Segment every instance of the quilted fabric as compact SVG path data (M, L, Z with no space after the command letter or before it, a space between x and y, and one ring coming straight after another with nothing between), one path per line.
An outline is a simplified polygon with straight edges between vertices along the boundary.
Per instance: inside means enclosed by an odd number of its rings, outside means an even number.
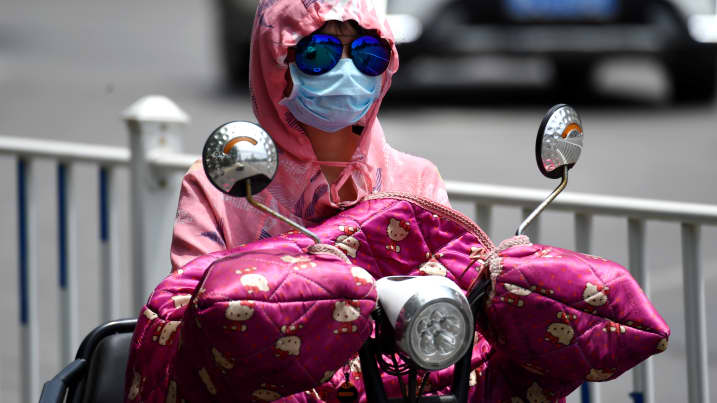
M475 224L461 214L440 205L408 195L384 194L366 200L312 229L321 239L324 246L312 247L312 241L302 234L291 233L199 257L167 277L156 289L141 313L133 341L126 382L127 401L161 402L186 401L336 401L336 388L349 376L365 402L360 366L354 356L373 329L370 314L377 300L373 279L398 274L448 276L466 291L480 275L490 273L494 286L476 331L471 374L471 401L547 402L560 399L586 380L609 380L665 347L670 331L625 269L610 261L557 248L530 244L526 237L495 246ZM447 394L452 378L452 368L429 374L425 389ZM400 396L397 380L384 374L384 383L390 396Z
M494 281L493 292L479 327L493 346L521 368L508 374L513 388L526 391L528 401L549 401L568 394L585 381L604 381L613 379L650 356L666 349L670 330L627 270L616 263L603 258L555 247L526 243L499 251L499 259L491 264L491 274Z

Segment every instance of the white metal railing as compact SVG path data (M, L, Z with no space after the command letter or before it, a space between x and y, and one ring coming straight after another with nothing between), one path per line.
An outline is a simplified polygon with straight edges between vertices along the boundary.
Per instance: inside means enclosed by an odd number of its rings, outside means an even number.
M100 253L102 266L103 320L115 319L118 314L118 206L120 201L114 185L116 168L129 168L132 204L131 235L133 247L133 308L139 309L153 288L169 271L168 253L181 175L198 157L180 152L180 134L190 118L167 98L152 96L140 99L123 114L130 133L130 149L0 136L0 154L13 155L17 161L19 275L20 337L22 393L21 402L37 401L40 389L37 319L36 251L40 247L36 240L36 200L42 196L34 186L33 162L38 159L51 159L57 162L60 293L63 299L60 305L62 333L59 347L63 364L68 363L78 345L77 324L77 247L75 239L78 214L74 209L73 167L80 162L98 166L100 218ZM575 246L581 252L590 253L593 216L621 216L627 220L630 271L649 296L649 278L645 266L645 225L650 219L681 223L689 403L705 403L709 400L703 275L700 257L700 226L717 224L717 206L563 192L551 205L550 209L572 212L575 216ZM545 196L547 192L540 190L449 181L447 185L451 201L473 202L478 223L490 233L493 206L511 206L521 209L525 217ZM654 380L650 359L633 370L634 401L654 402ZM582 391L583 402L599 401L599 390L592 385ZM525 233L538 242L540 221L536 220Z
M20 358L21 402L37 401L41 387L39 380L39 356L37 270L37 251L43 248L37 241L37 204L40 199L50 197L36 189L34 167L36 159L49 159L57 162L58 252L61 336L58 347L63 365L70 361L78 345L78 277L76 230L80 214L75 210L74 167L78 164L94 164L98 167L99 190L102 316L104 320L116 319L119 314L119 247L119 219L118 206L125 202L115 190L116 170L129 168L132 206L131 230L133 246L133 307L139 309L151 290L170 269L167 259L181 175L196 157L180 153L181 131L189 120L188 116L166 97L151 96L140 99L122 114L129 128L130 148L112 147L0 136L0 154L13 155L17 162L19 291L20 321Z
M707 368L708 351L707 347L704 278L700 254L700 230L702 225L717 225L717 205L695 204L564 192L550 205L550 209L575 213L575 244L578 251L590 254L592 242L591 236L593 216L615 216L627 219L628 235L629 270L648 296L650 291L648 274L645 265L645 225L648 220L679 222L681 226L683 285L687 357L688 395L690 403L709 401L709 384ZM512 206L522 208L524 218L546 197L546 191L521 188L456 182L447 182L449 196L452 201L469 201L475 204L477 220L488 233L491 226L491 205ZM633 369L633 396L636 402L654 402L654 379L651 358ZM600 401L599 388L594 384L586 384L582 397L583 402ZM535 243L539 240L539 217L526 232Z

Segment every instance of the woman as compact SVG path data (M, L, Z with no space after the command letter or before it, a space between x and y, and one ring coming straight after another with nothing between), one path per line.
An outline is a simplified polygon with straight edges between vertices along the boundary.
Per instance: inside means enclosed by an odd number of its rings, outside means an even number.
M447 205L448 200L444 184L435 166L427 160L396 151L387 144L377 116L383 98L398 67L398 55L390 29L371 1L266 0L259 3L253 28L250 67L251 100L258 122L273 138L279 149L279 166L274 181L256 196L258 200L299 223L313 225L356 203L370 193L407 191ZM250 206L246 201L225 196L210 184L198 161L184 178L177 212L171 251L172 267L175 271L194 258L213 251L228 249L243 243L280 234L290 229L287 225L269 217ZM341 48L340 58L331 58L332 50L320 49L324 45ZM369 48L367 52L356 51L357 57L350 58L352 42L357 47ZM318 38L312 38L312 34L323 34Z

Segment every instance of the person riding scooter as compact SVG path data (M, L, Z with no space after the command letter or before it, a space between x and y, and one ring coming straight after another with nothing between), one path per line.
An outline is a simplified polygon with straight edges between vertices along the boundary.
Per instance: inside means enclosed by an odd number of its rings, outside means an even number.
M367 401L355 355L372 330L371 314L378 300L374 280L391 274L445 275L466 291L480 278L491 278L490 296L477 327L474 340L469 401L541 402L559 400L586 380L609 380L665 346L670 330L632 282L611 282L625 277L626 271L613 263L564 250L532 244L523 236L495 246L477 225L449 207L445 187L433 163L393 150L386 142L376 114L399 63L389 26L370 0L266 0L259 3L254 23L250 67L251 100L258 122L276 140L280 161L273 181L254 198L291 219L313 227L321 242L315 246L306 236L288 231L292 227L252 208L248 202L221 194L210 182L200 164L194 164L183 180L172 245L172 273L160 283L139 315L126 374L126 402L225 401L336 401L341 391L354 387L359 401ZM450 390L451 367L426 375L424 389L441 394ZM389 395L400 396L400 382L385 375ZM649 331L620 328L627 318ZM618 318L629 298L639 307ZM602 323L619 323L614 332Z

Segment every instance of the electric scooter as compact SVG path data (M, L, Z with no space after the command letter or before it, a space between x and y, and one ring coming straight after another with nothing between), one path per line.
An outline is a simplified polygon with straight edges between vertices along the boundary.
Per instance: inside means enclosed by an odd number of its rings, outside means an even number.
M372 315L376 324L374 337L368 339L359 352L362 374L368 401L380 403L395 402L463 402L467 401L475 322L480 314L490 283L487 276L465 293L450 279L434 276L392 276L379 279L376 283L379 299L376 309ZM215 130L206 142L202 155L205 172L215 187L230 196L246 197L251 205L283 221L318 242L320 238L309 230L274 211L252 197L271 183L277 165L277 153L272 138L260 127L251 122L229 122ZM583 132L581 120L574 108L560 103L550 109L541 122L535 145L537 163L542 175L552 179L562 178L560 185L517 227L516 235L521 235L527 226L544 210L567 185L568 171L576 164L582 149ZM446 395L422 396L428 372L443 369L454 365L452 394ZM398 399L387 399L379 369L398 378L404 396ZM357 398L355 388L348 381L338 390L339 396L350 402ZM418 383L419 371L423 373L422 382ZM404 376L408 381L403 385Z
M366 396L369 402L467 402L475 322L479 320L490 282L488 278L478 281L467 292L445 277L389 276L376 281L379 299L372 316L375 322L375 334L365 342L359 353ZM205 172L215 186L227 194L246 198L251 205L283 221L318 242L319 238L309 230L274 211L252 197L270 184L277 167L277 152L271 137L258 125L247 122L230 122L214 131L205 145L202 155ZM62 402L69 389L68 402L121 402L124 398L124 378L108 368L126 367L129 341L136 320L125 320L102 325L89 334L81 346L76 359L44 385L40 403ZM535 144L537 164L542 174L551 179L561 178L561 183L519 226L515 234L520 235L525 229L567 185L568 173L580 156L583 135L582 124L576 111L568 105L553 106L542 120ZM450 367L454 368L451 395L424 395L426 373ZM387 398L379 369L385 373L397 377L402 386L402 397L392 399ZM343 401L357 401L355 389L347 380L337 395ZM226 133L242 133L232 137ZM419 372L424 376L419 384Z

